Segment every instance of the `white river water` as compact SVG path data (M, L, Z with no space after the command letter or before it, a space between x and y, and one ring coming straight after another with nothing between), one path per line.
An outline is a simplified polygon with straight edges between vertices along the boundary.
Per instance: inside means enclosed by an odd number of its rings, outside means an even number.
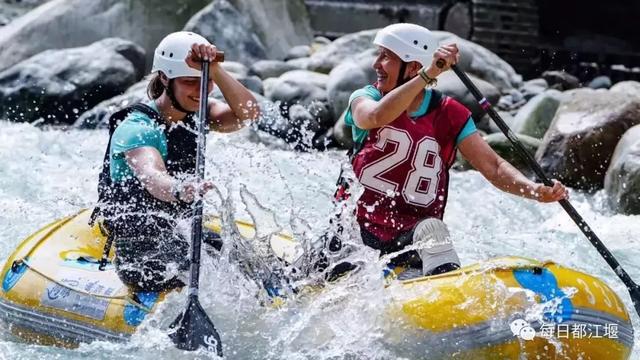
M377 315L384 305L382 280L378 270L363 271L359 277L331 287L312 301L302 299L279 309L262 308L256 299L257 287L224 262L204 257L200 299L222 336L225 354L232 359L285 358L289 359L324 358L348 359L371 358L392 359L407 355L401 351L402 345L390 345L382 339L381 320ZM91 206L96 199L96 186L99 169L107 139L107 131L41 130L31 125L0 122L0 258L5 259L25 237L51 221ZM544 205L499 192L475 172L453 172L445 221L450 229L463 263L467 264L503 255L514 255L552 261L589 273L605 280L622 298L632 313L634 327L640 330L640 323L624 286L557 203ZM208 176L232 202L227 208L240 218L248 218L240 193L243 187L272 212L287 231L304 232L310 237L320 234L332 210L331 199L340 165L345 159L341 152L296 153L272 148L250 141L249 130L234 134L209 136L207 154ZM0 331L0 359L175 359L206 358L202 355L177 351L152 321L146 323L128 344L92 343L73 350L24 344L16 341L4 330ZM640 282L640 217L611 214L605 205L604 194L585 195L573 191L571 201L635 280ZM258 229L272 229L265 211L252 211L258 220ZM167 308L180 308L184 303L179 294L167 300ZM364 250L361 255L370 261L377 257L373 251ZM219 211L219 201L212 200L209 211ZM640 358L636 331L636 345L632 358ZM411 358L425 357L427 354L411 354Z

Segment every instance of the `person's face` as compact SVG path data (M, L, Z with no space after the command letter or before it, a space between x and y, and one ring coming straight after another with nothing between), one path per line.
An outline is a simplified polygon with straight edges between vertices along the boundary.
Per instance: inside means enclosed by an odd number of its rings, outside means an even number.
M174 79L173 84L173 92L180 105L187 110L195 112L199 110L200 92L200 77L179 77ZM214 83L210 79L208 87L210 93L213 89Z
M377 88L381 93L386 94L395 88L398 83L399 72L401 67L402 61L395 53L383 47L378 47L378 54L373 64L373 67L376 72L377 80ZM410 78L416 75L418 70L420 69L420 63L413 61L405 66L404 78Z
M389 92L394 89L397 83L400 68L402 61L398 56L389 50L383 47L378 47L378 54L373 64L373 68L376 73L378 90L380 90L383 94Z

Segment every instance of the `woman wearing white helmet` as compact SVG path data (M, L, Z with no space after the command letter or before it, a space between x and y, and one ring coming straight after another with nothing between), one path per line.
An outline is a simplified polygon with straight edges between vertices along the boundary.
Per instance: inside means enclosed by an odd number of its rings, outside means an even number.
M99 203L92 219L101 216L116 249L116 267L119 277L128 285L138 290L154 291L181 286L177 275L188 268L188 244L175 230L176 222L185 215L194 199L212 188L211 182L199 183L192 180L195 174L197 129L194 117L201 101L208 101L210 129L225 132L235 131L260 115L255 98L244 86L234 79L214 60L218 49L201 36L190 32L176 32L164 37L155 51L152 71L153 75L148 87L149 101L132 106L114 114L110 119L110 138L99 183ZM199 98L201 60L210 60L210 89L218 85L227 102Z
M448 238L446 227L433 219L442 219L447 198L449 177L448 171L455 159L456 149L496 187L509 193L544 202L554 202L567 196L565 188L558 181L553 188L532 182L493 151L476 130L470 111L456 101L430 88L435 86L437 77L460 59L456 44L438 46L437 38L427 29L413 24L393 24L379 31L373 42L380 48L373 66L377 75L376 83L355 91L350 98L345 120L352 128L355 146L352 158L353 170L365 190L358 200L357 216L364 243L385 253L398 251L412 242L429 238L437 240L435 244L420 253L425 275L443 272L459 267L459 260ZM338 198L345 198L345 185L337 193Z

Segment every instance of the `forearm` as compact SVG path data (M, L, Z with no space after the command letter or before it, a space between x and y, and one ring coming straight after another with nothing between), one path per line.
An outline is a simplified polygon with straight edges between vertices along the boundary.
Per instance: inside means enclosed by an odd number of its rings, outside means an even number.
M212 76L214 81L220 89L227 103L235 115L237 128L241 128L245 120L249 120L253 121L258 119L260 112L257 102L252 93L243 86L240 82L235 79L220 66L216 64L212 70ZM229 127L229 124L225 124L225 127Z
M530 180L517 169L504 159L499 158L497 168L494 175L488 179L492 184L501 190L515 195L530 199L536 199L538 195L537 190L538 184L537 184Z
M178 200L173 195L173 190L177 180L168 174L168 173L156 170L146 170L144 174L139 175L138 178L144 187L151 195L160 200L166 202L174 202Z
M408 109L415 98L425 87L425 82L419 75L408 81L408 82L386 94L380 101L376 102L371 112L371 120L367 127L368 128L378 128L386 125L392 122Z

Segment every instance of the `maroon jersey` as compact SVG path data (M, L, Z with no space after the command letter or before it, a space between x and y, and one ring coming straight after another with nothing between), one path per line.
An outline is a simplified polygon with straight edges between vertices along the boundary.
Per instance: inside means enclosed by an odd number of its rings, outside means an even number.
M420 220L430 217L442 218L447 199L449 175L448 170L455 160L456 146L456 139L470 117L470 111L454 99L444 96L423 116L413 119L404 113L388 125L370 131L361 149L352 160L353 167L356 175L365 189L358 201L357 217L359 225L385 242L393 240L401 233L409 230Z

